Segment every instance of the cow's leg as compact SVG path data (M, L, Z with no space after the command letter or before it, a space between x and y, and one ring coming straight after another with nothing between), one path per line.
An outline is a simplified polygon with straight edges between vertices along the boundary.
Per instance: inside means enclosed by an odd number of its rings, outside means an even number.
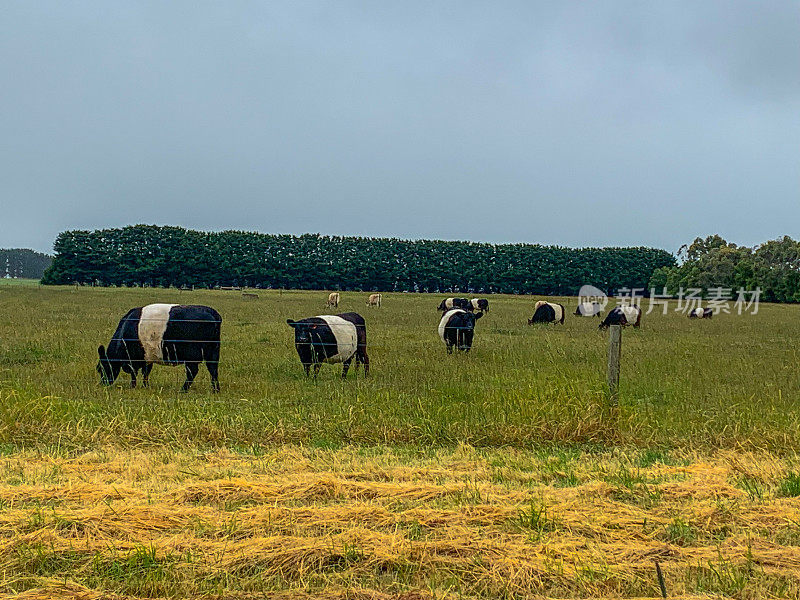
M123 363L122 370L130 375L131 379L130 384L130 388L136 388L137 384L137 370L133 366L129 364Z
M306 377L308 377L310 373L310 369L311 365L310 363L304 363L303 366L305 373Z
M206 366L209 372L211 379L211 385L213 393L218 393L220 390L220 385L218 379L218 361L212 360L206 360Z
M351 357L343 362L343 365L342 378L345 379L351 363L353 359L352 355Z
M149 387L149 377L153 367L153 363L147 363L142 367L143 383L143 387Z
M321 367L321 363L318 362L314 364L314 379L316 379L319 371Z
M184 383L181 391L185 393L189 390L198 372L199 368L199 363L195 361L196 362L186 362L185 365L186 379Z
M207 350L205 353L205 363L210 375L211 379L212 392L217 394L220 390L220 385L218 379L219 357L219 345L215 345Z
M359 361L363 365L364 375L365 378L368 377L369 371L369 360L365 346L359 349L357 356L357 365Z

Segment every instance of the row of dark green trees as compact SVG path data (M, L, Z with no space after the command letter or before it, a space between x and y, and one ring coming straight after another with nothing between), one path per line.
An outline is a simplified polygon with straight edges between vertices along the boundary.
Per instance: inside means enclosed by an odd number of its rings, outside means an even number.
M137 225L118 229L62 232L54 242L55 259L41 281L46 284L95 284L115 286L243 286L264 288L487 293L575 294L587 282L609 291L624 287L645 287L655 269L675 266L674 256L663 250L648 248L570 248L524 244L504 244L305 235L272 235L241 231L203 232L174 227Z
M52 264L52 256L29 249L12 248L10 249L0 249L0 277L40 279L45 271Z
M689 245L683 247L679 252L684 260L680 265L661 267L654 272L650 286L660 291L665 287L670 294L677 294L680 290L701 289L704 295L712 288L732 289L734 293L740 289L751 291L761 288L761 301L800 303L800 243L788 236L766 242L755 247L741 246L728 242L717 234L704 238L697 238Z

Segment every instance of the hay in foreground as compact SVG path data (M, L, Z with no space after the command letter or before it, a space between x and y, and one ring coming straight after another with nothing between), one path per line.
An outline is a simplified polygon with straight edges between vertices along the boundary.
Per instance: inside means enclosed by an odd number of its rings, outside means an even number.
M216 452L103 450L71 457L30 452L9 455L0 460L0 582L4 594L26 598L183 597L431 598L448 597L659 597L654 560L662 565L670 597L796 597L800 596L800 492L794 459L731 452L700 456L645 452L591 454L574 451L530 452L514 450L479 451L468 447L426 452L385 449L316 450L286 446L255 455Z

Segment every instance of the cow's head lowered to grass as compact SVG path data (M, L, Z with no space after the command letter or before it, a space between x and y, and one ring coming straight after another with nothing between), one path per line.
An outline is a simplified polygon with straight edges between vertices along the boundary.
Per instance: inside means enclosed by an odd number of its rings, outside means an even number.
M101 344L98 348L99 360L96 369L101 378L101 383L107 386L112 385L116 380L119 374L121 367L120 361L113 361L108 358L105 347Z

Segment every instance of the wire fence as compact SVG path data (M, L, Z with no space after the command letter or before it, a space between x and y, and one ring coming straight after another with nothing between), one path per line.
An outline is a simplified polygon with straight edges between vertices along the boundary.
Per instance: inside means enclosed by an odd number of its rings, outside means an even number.
M94 341L64 337L63 332L48 337L35 339L19 336L0 338L0 380L48 387L69 386L96 387L101 378L94 370L100 362ZM161 342L162 359L154 364L177 367L186 362L175 357L178 346L219 344L220 359L192 360L198 364L219 364L223 386L241 389L264 386L277 370L285 371L290 379L302 375L303 369L291 330L287 329L287 336L256 339L226 338L224 332L221 339L168 339ZM424 373L407 374L429 364L432 357L444 358L448 354L436 327L400 327L404 333L418 334L420 339L393 340L391 331L382 331L365 344L367 354L371 354L371 378L422 385L429 390L432 384ZM514 330L476 330L471 355L490 347L498 369L503 368L499 357L521 356L551 342L541 336L525 336L520 334L528 327L521 326ZM161 385L169 379L178 387L184 378L184 369L154 369L154 377ZM105 358L109 364L143 366L145 359L119 355ZM475 390L496 389L496 384L467 378L470 387ZM322 350L329 357L335 355L339 347L325 343L304 343ZM140 344L139 337L111 337L125 350L132 344ZM363 378L362 370L358 368L355 351L347 378ZM600 335L596 341L599 360L605 344L605 336ZM115 385L127 388L128 382L123 372ZM242 359L256 363L243 374ZM73 377L76 366L86 371L86 377ZM448 363L457 370L460 366L480 362L472 360L468 363L460 362ZM398 369L399 354L411 355L402 357L405 368ZM341 370L338 361L330 365L337 375ZM226 382L225 375L237 378L236 382ZM207 376L201 376L195 383L207 382ZM86 352L76 352L77 347L86 347ZM357 350L363 350L365 346L356 343ZM332 370L324 367L323 374ZM331 378L328 373L319 377Z

